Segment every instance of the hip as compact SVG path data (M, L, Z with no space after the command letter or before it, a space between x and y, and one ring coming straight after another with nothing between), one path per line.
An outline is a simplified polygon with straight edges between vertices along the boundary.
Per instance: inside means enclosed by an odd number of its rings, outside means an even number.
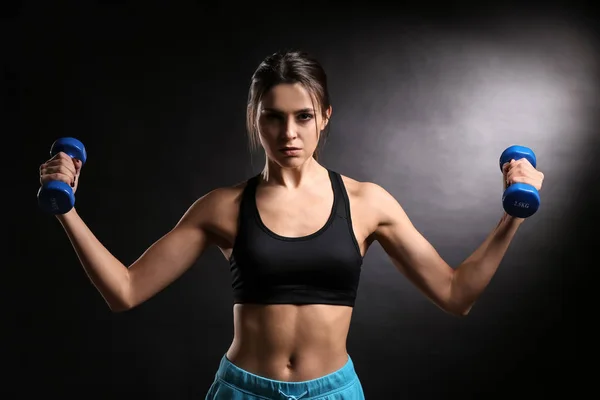
M334 371L314 379L298 381L285 381L273 379L256 374L239 367L227 358L226 353L221 360L213 382L206 396L206 400L219 400L223 399L236 400L276 399L287 400L291 399L314 400L318 399L337 400L361 400L365 398L360 380L354 368L353 360L346 353L346 360L342 366Z

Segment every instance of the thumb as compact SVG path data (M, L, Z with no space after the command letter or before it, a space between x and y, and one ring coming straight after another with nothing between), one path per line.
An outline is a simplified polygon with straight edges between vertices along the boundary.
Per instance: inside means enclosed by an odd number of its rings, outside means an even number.
M512 159L509 161L504 163L502 167L502 171L504 175L505 174L508 172L508 168L516 161L513 159Z
M73 161L75 168L76 175L79 175L81 169L83 165L82 161L78 159L73 159Z

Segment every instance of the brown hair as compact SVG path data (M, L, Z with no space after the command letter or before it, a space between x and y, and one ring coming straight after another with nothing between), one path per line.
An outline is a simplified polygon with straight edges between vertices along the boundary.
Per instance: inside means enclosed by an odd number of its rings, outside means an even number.
M246 119L246 123L251 149L259 148L258 115L258 110L261 99L272 87L284 83L300 83L311 95L317 102L323 118L327 118L327 111L330 106L330 97L328 91L326 74L320 63L307 52L297 51L283 51L277 52L265 58L260 64L252 76L248 97ZM320 147L325 142L328 131L329 124L327 124L324 134L320 135L318 145L314 155L317 160Z

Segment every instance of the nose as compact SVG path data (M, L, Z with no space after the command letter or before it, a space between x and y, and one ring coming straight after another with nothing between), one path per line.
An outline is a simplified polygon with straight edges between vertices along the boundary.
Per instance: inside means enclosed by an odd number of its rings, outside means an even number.
M297 134L297 125L293 117L289 118L287 118L282 125L282 132L283 136L287 139L292 139L296 138Z

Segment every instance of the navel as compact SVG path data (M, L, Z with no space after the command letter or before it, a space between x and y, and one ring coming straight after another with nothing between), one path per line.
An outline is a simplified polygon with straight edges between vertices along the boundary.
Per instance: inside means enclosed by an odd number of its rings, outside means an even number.
M286 364L287 369L294 369L296 365L296 357L295 355L291 355L288 360L287 365Z

